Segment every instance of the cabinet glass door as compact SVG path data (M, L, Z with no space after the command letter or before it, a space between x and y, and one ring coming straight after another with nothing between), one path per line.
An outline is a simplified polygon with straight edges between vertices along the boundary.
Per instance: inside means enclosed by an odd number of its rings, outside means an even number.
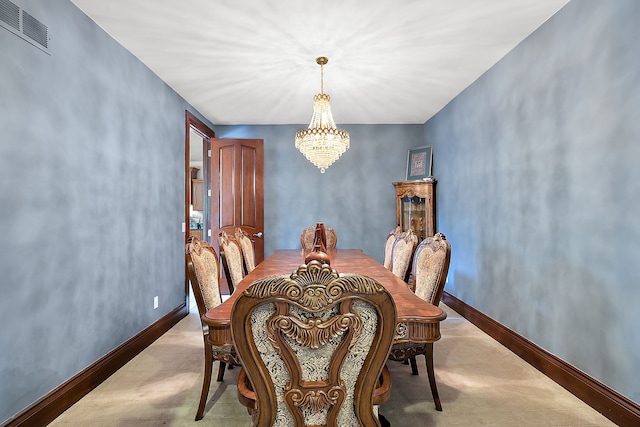
M412 197L406 197L401 200L401 213L402 223L401 225L404 232L410 228L415 234L421 242L425 237L426 220L425 207L425 198L421 198L417 196Z

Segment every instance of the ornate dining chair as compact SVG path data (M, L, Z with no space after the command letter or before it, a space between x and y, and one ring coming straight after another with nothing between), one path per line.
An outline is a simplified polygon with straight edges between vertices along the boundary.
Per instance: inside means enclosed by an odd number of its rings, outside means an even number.
M401 233L395 240L392 250L392 256L391 269L392 273L399 277L403 280L408 283L411 271L411 265L415 249L418 244L418 239L411 229Z
M388 234L385 244L384 257L383 264L385 268L391 270L392 262L392 252L394 243L397 238L402 232L401 226L398 226Z
M252 271L255 267L255 249L252 241L248 234L238 226L235 230L235 239L239 242L241 249L243 257L244 263L244 269L245 275Z
M219 285L219 261L214 249L207 243L192 236L188 239L185 250L186 254L187 271L200 316L201 317L209 310L222 303ZM226 364L238 364L233 346L214 346L209 341L209 328L203 321L202 326L204 342L205 366L201 396L195 419L196 421L202 419L210 385L214 361L220 360L217 381L223 381Z
M228 285L230 294L232 294L240 281L243 279L244 275L242 252L240 244L235 238L224 231L221 231L218 236L218 242L220 249L220 256Z
M307 227L301 232L300 240L302 248L306 251L310 251L314 249L314 245L315 231L318 225L314 226ZM338 238L336 233L334 229L330 227L324 226L325 234L326 250L334 250L336 247Z
M254 426L379 426L377 407L389 399L391 380L385 364L394 337L396 318L395 302L383 286L371 278L356 274L339 274L329 266L312 258L290 275L272 276L254 281L237 299L231 312L231 329L243 367L238 377L238 397L251 413Z
M438 233L433 236L425 238L416 248L413 263L413 274L415 281L415 292L417 296L438 307L442 296L450 263L451 247L443 233ZM438 411L442 410L436 384L433 363L433 343L414 345L400 343L394 345L390 356L392 360L410 361L413 375L418 375L417 366L415 356L422 354L425 358L428 377L435 405Z

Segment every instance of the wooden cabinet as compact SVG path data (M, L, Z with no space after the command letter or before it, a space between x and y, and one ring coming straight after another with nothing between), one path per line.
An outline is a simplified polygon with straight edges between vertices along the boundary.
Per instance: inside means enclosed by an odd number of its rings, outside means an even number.
M396 223L401 226L403 231L405 231L411 228L421 242L427 236L433 236L436 230L435 205L435 187L437 180L432 177L421 180L393 182L396 193Z
M191 202L194 211L202 211L204 206L203 203L203 195L204 197L203 188L203 181L200 179L191 179L192 194L192 198Z
M194 236L198 239L202 241L203 239L203 230L201 229L190 229L189 232L189 236Z

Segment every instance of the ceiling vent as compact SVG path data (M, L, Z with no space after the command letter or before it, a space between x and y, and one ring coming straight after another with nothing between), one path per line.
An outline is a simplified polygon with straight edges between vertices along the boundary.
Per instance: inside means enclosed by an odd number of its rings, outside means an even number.
M43 51L49 54L49 44L48 27L30 14L9 0L0 0L0 26L8 30Z

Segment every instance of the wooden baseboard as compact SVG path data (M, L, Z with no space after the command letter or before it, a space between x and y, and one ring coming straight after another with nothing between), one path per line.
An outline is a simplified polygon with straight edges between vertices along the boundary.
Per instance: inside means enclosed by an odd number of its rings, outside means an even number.
M171 328L188 314L186 304L182 304L162 318L103 357L64 383L19 414L2 425L2 427L21 427L46 426L66 410L100 384Z
M537 345L445 291L442 298L442 302L457 312L476 326L517 355L613 422L620 426L640 426L640 405L619 394L610 388L559 358L537 346Z

